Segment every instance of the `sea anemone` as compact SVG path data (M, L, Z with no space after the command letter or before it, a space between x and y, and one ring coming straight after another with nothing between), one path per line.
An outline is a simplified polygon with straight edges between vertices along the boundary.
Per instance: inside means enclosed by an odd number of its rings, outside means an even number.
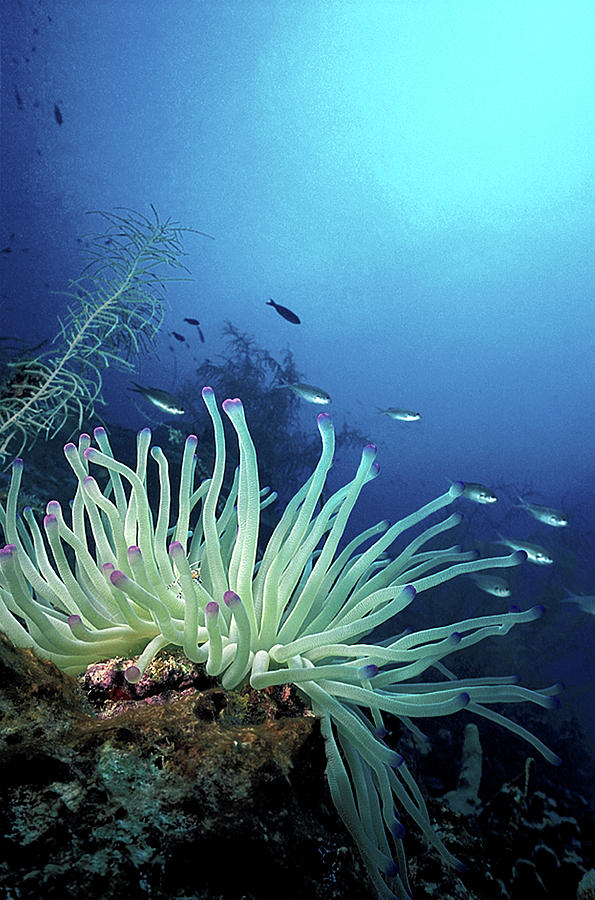
M515 677L457 679L442 662L449 654L542 616L542 606L488 615L379 640L364 638L410 605L416 594L463 574L520 564L523 552L483 560L457 546L438 550L424 549L430 540L461 522L458 512L424 529L391 559L386 552L404 532L450 504L465 490L461 482L400 521L378 523L340 547L349 516L364 485L378 475L375 446L365 446L354 478L322 503L321 496L334 454L334 429L327 413L317 417L323 447L313 474L289 502L259 557L259 513L276 495L260 489L256 454L240 399L227 399L222 405L238 436L239 462L227 499L222 499L226 449L223 424L211 387L201 392L214 427L215 455L212 477L195 486L197 437L189 435L183 451L175 525L170 527L171 493L167 459L146 428L138 433L135 470L114 458L105 429L95 428L96 448L86 433L63 449L78 482L68 523L58 501L49 501L42 531L29 507L18 517L17 503L23 463L15 459L6 510L0 509L0 521L8 543L0 552L0 627L17 646L28 647L73 675L91 663L114 656L136 657L125 673L129 682L137 682L154 656L167 645L176 645L231 690L248 678L255 689L292 682L306 696L319 719L326 746L328 783L336 807L359 848L380 898L410 896L402 843L402 813L411 818L448 864L461 867L434 831L421 792L400 754L387 743L382 713L392 714L419 737L415 719L447 715L466 708L517 733L555 764L560 760L531 733L485 705L529 701L548 708L556 705L557 686L536 692L517 685ZM146 489L149 450L158 467L159 501L153 512ZM104 490L89 472L91 464L108 475ZM433 681L421 680L431 668Z

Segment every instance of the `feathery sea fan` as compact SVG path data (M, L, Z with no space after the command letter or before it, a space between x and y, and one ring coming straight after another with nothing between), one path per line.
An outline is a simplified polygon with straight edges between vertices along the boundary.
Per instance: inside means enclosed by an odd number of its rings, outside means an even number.
M329 787L338 811L357 844L380 898L410 896L401 839L405 830L397 808L412 819L448 864L460 866L434 832L422 795L401 755L387 744L383 713L394 715L419 735L415 719L453 714L464 707L517 733L555 764L560 760L527 730L490 709L486 704L531 701L547 708L556 705L557 686L537 692L518 686L512 677L457 680L441 661L449 654L539 617L544 609L512 610L376 641L365 638L411 603L415 594L461 575L521 563L524 553L479 560L475 551L421 549L461 520L457 512L423 530L390 560L385 553L404 531L451 504L465 489L462 483L395 524L380 522L338 549L350 514L363 486L378 474L373 445L365 446L355 477L319 506L334 450L334 431L328 414L317 416L323 451L312 475L289 502L259 559L258 550L260 510L275 498L259 485L257 458L240 399L226 400L222 405L238 436L240 460L229 496L220 504L225 467L224 427L211 387L201 393L214 426L216 452L212 476L195 487L196 436L187 437L182 461L177 516L169 546L171 498L167 459L145 428L138 435L135 470L114 459L105 429L95 429L96 449L87 434L63 450L79 482L68 523L58 501L49 501L42 531L28 507L20 520L17 503L23 463L14 461L6 511L0 507L0 519L8 544L0 553L0 626L17 646L28 647L74 675L92 663L113 656L139 656L125 671L127 680L136 683L154 656L167 645L176 645L231 690L249 677L253 689L292 682L308 697L325 739ZM160 493L157 511L152 512L146 490L148 450L158 467ZM109 478L104 492L90 473L90 466L103 468ZM442 680L422 681L429 669Z
M168 219L162 222L152 206L152 219L133 210L96 211L109 225L102 234L89 236L84 253L87 262L81 275L61 294L70 299L66 315L58 320L59 330L53 341L55 347L32 358L25 356L7 363L8 375L0 387L0 463L33 444L39 437L52 438L71 420L80 427L85 416L93 416L98 405L102 404L102 371L112 366L131 370L138 353L152 347L161 327L166 306L164 295L166 282L182 279L170 270L188 271L181 261L184 254L182 240L186 232L212 237Z

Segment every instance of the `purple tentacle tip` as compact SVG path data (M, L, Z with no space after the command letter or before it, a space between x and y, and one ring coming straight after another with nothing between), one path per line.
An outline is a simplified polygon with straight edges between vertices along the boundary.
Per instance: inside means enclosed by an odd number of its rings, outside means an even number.
M124 674L125 679L128 683L135 684L139 681L141 677L141 673L139 668L135 665L130 665L125 669Z
M70 628L72 629L82 624L82 620L79 614L73 614L68 617L67 622Z
M361 673L363 679L367 679L371 678L378 674L379 668L376 664L369 664L364 666L363 665Z
M24 464L22 458L15 458L12 463L12 467L16 469L17 468L23 468Z
M229 415L241 410L243 407L241 400L238 398L229 398L223 401L222 406L225 412Z
M206 604L205 611L206 616L217 616L219 611L219 604L215 601L210 601Z
M229 607L236 605L241 602L239 595L231 590L229 590L224 593L223 598L225 604Z
M393 751L391 765L392 768L397 768L402 765L404 761L404 757L396 751Z
M173 556L177 555L184 554L184 549L182 545L179 541L173 541L169 546L169 553Z
M115 585L116 587L124 581L128 580L126 575L120 570L115 569L110 575L110 579L111 583Z
M51 514L47 514L43 520L43 524L45 528L52 527L57 524L57 519L55 515Z
M210 397L214 395L214 391L212 387L207 385L203 387L201 392L204 399L205 398Z
M394 820L390 828L391 833L396 840L400 840L404 837L406 833L406 829L404 825L398 820Z

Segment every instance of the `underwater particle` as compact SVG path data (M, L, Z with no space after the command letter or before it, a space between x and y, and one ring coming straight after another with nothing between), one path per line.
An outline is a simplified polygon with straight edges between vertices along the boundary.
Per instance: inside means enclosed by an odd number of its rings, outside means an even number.
M271 297L265 304L270 305L285 319L292 324L301 324L300 318L292 311L288 308L275 302Z
M54 103L54 118L58 125L61 125L63 122L63 116L60 108L57 103Z
M168 392L159 388L149 387L144 387L134 382L132 383L136 386L128 389L140 393L153 405L166 412L173 415L184 415L184 410L172 395Z
M379 413L387 416L395 420L411 422L414 421L418 421L422 418L420 413L405 409L391 407L383 409L377 408Z
M299 382L297 383L285 383L275 386L272 390L286 388L290 390L298 397L310 403L324 405L331 403L331 397L327 392L314 386Z

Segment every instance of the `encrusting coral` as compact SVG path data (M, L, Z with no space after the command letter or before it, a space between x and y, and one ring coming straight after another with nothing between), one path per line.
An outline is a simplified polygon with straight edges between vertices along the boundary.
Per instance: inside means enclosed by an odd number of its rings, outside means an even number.
M538 692L517 685L515 677L457 679L441 660L452 653L541 616L543 608L517 609L399 635L379 642L364 638L408 606L417 594L466 573L518 565L525 557L522 552L483 560L457 546L440 550L423 549L431 539L460 523L458 512L424 529L390 560L385 553L404 532L452 503L465 489L461 482L400 521L377 523L339 549L351 511L364 485L379 474L373 445L365 446L355 478L319 505L334 451L334 431L328 414L317 417L323 450L312 475L289 502L259 559L259 513L275 496L260 488L256 453L239 399L224 401L223 408L238 436L240 461L230 493L221 508L226 449L222 419L211 387L201 391L216 434L213 476L195 486L197 439L189 435L183 448L176 522L170 529L171 493L167 459L146 428L139 432L134 470L114 458L104 428L95 429L96 448L87 434L63 449L79 483L68 522L57 501L49 501L42 531L29 508L21 520L16 509L23 462L15 460L6 508L0 515L8 546L0 551L0 627L16 645L32 649L73 675L91 663L114 656L139 656L125 671L128 682L137 682L154 656L167 645L181 646L189 660L205 664L207 674L221 677L224 688L235 688L247 679L255 690L292 682L308 698L325 738L329 787L338 811L357 844L379 897L410 897L401 837L406 832L397 808L414 821L448 865L460 866L435 833L421 793L401 755L387 744L383 713L394 715L420 737L415 719L453 714L465 708L520 735L554 764L560 760L532 734L485 704L530 701L547 708L555 707L558 685ZM153 512L146 489L149 450L158 467L159 499ZM99 467L108 478L103 492L89 467ZM433 681L419 680L430 669Z

